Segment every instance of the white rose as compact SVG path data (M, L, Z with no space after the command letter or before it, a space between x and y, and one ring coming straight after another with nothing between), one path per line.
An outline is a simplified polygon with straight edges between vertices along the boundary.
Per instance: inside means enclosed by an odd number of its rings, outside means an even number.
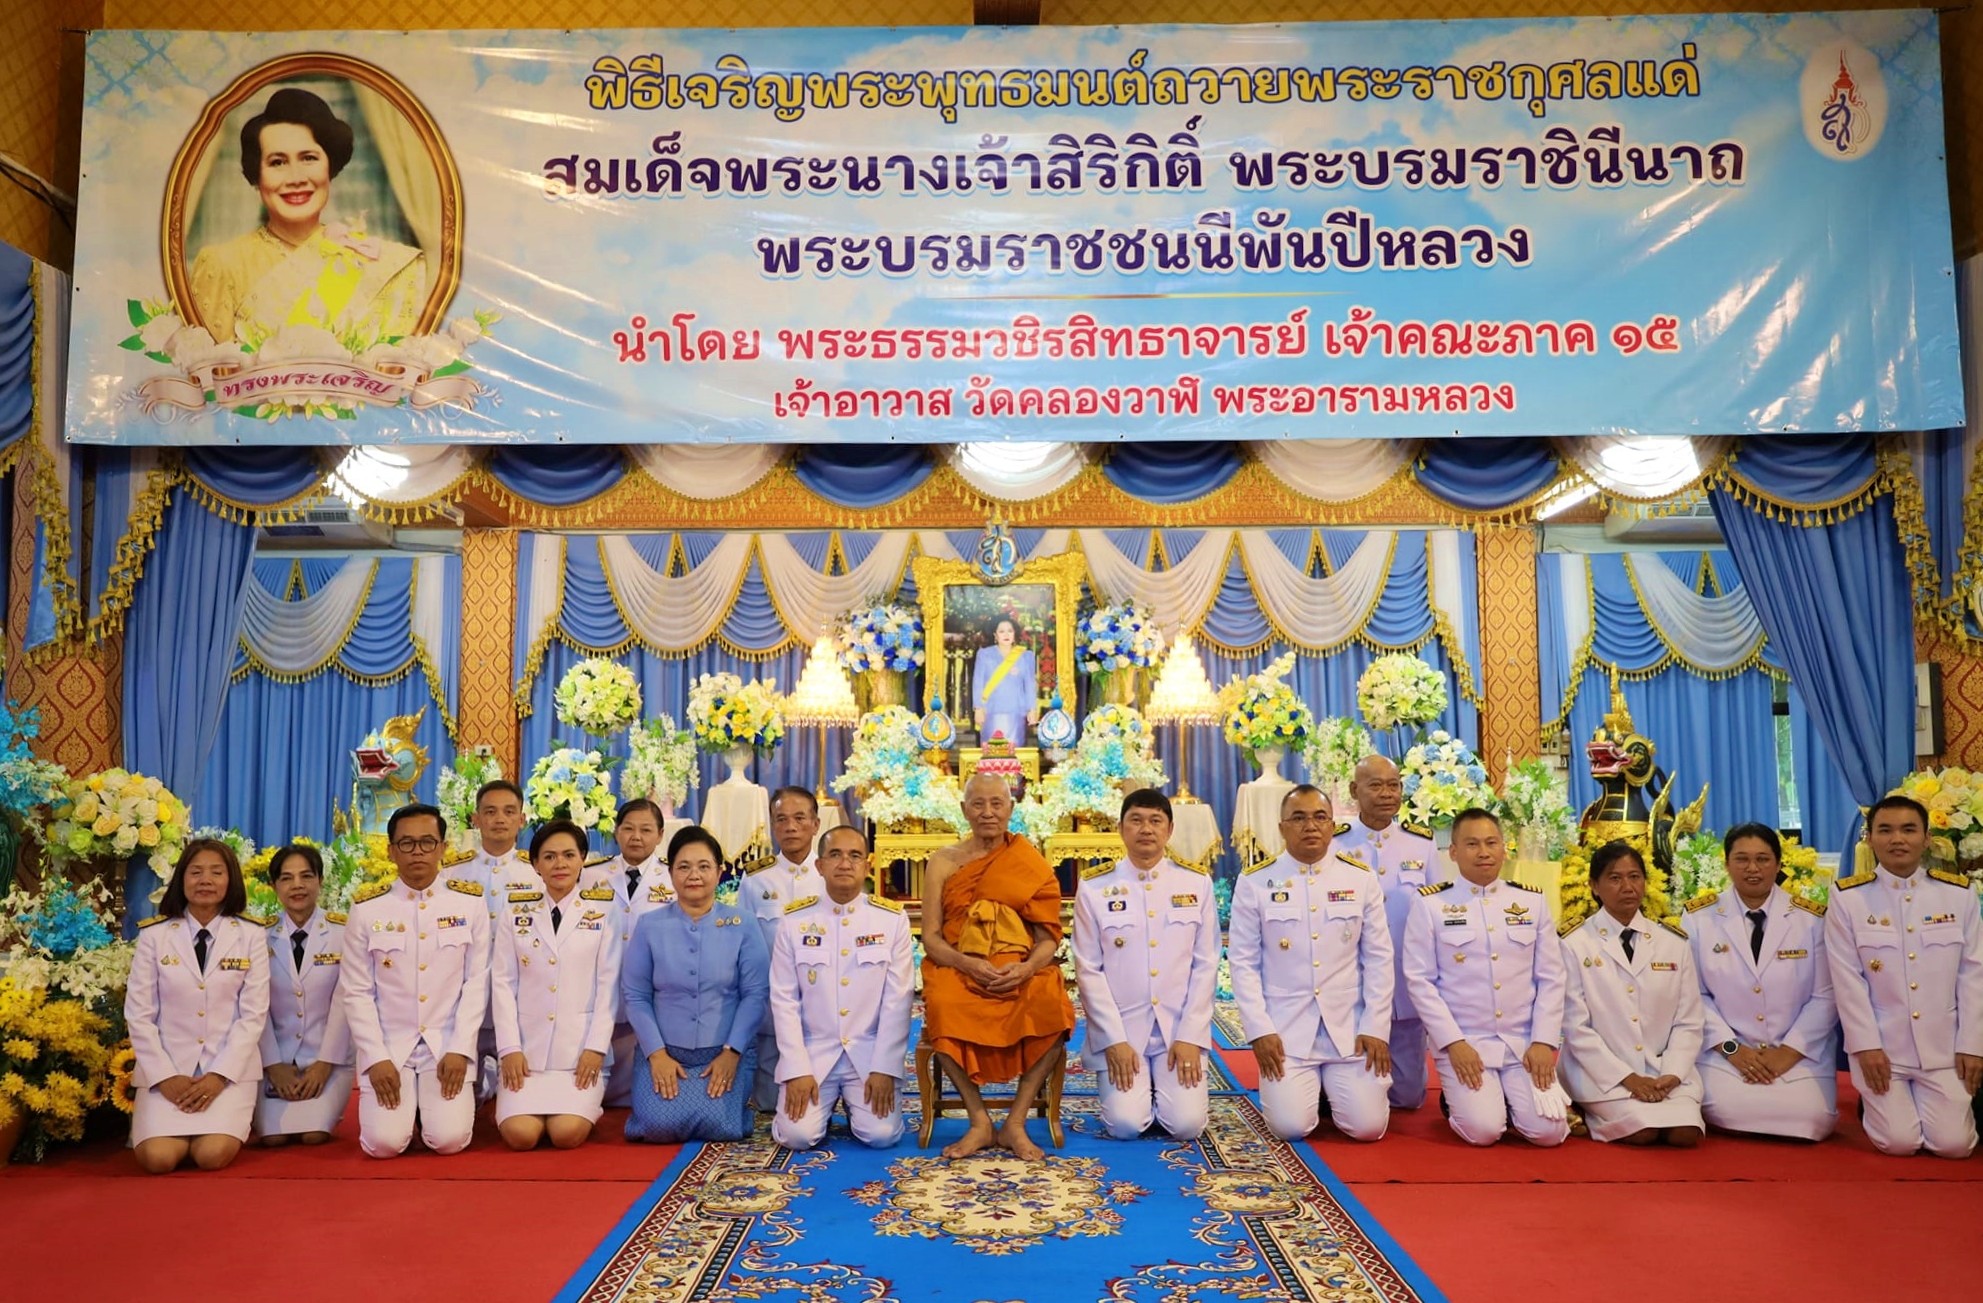
M168 312L152 318L139 329L139 336L146 350L154 352L162 350L171 339L185 325L177 315Z
M429 372L436 370L453 362L460 356L462 346L453 339L444 335L409 336L400 342L400 347L418 360L422 368Z
M446 334L462 347L473 344L483 337L485 333L480 323L472 318L455 318L447 324Z
M183 327L174 332L164 345L163 350L176 365L188 370L213 357L240 356L237 346L219 346L205 327Z
M290 324L284 326L263 344L257 355L264 362L341 361L349 358L350 354L330 331L314 325Z

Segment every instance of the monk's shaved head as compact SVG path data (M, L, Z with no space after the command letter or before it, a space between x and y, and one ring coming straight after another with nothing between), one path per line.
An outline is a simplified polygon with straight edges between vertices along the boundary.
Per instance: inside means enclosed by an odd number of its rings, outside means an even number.
M974 773L964 786L961 799L968 804L976 788L987 788L1009 803L1013 799L1010 787L1004 779L994 774L984 773Z

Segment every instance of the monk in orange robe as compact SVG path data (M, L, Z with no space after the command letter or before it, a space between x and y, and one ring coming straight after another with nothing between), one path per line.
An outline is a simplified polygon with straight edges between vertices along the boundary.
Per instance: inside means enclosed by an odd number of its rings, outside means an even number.
M939 1062L966 1104L970 1124L964 1137L942 1150L945 1158L958 1158L995 1145L1033 1162L1044 1159L1044 1151L1028 1136L1024 1122L1048 1074L1064 1057L1064 1044L1076 1021L1062 973L1054 960L1062 936L1060 889L1047 860L1024 838L1007 832L1014 801L1004 780L988 775L971 779L963 792L963 808L973 830L970 838L932 854L927 870L923 905L925 1028ZM1019 1078L1013 1102L1001 1125L994 1128L978 1086Z

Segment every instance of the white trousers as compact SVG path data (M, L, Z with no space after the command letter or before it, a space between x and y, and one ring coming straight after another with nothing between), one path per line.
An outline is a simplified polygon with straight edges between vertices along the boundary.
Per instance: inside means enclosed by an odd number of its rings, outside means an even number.
M451 1101L443 1098L436 1067L418 1072L401 1064L398 1107L387 1109L378 1102L368 1073L358 1074L360 1142L364 1153L375 1158L395 1158L404 1152L412 1140L417 1118L424 1145L436 1153L449 1156L466 1148L472 1137L476 1105L471 1072Z
M1813 1141L1824 1140L1836 1127L1835 1076L1827 1067L1824 1076L1802 1075L1754 1085L1725 1063L1703 1063L1700 1069L1704 1090L1701 1111L1706 1122L1717 1129L1747 1134L1778 1136Z
M1533 1144L1550 1148L1562 1144L1569 1134L1568 1120L1543 1117L1536 1109L1533 1079L1520 1060L1498 1067L1483 1067L1481 1086L1474 1090L1461 1083L1445 1053L1436 1055L1441 1085L1452 1131L1468 1144L1485 1147L1499 1142L1512 1122L1517 1133Z
M1381 1140L1388 1127L1390 1109L1388 1097L1392 1077L1372 1074L1361 1057L1346 1061L1286 1061L1280 1081L1260 1080L1261 1108L1270 1130L1283 1139L1294 1140L1307 1136L1319 1124L1319 1103L1325 1091L1329 1102L1332 1121L1347 1138L1362 1141Z
M1953 1068L1925 1069L1891 1064L1889 1088L1884 1095L1875 1095L1866 1087L1857 1058L1852 1056L1850 1071L1865 1107L1864 1126L1875 1147L1887 1155L1910 1156L1924 1149L1937 1156L1955 1159L1968 1158L1979 1142L1970 1096Z
M1105 1065L1098 1070L1100 1110L1108 1134L1115 1139L1135 1139L1154 1122L1175 1139L1190 1140L1199 1137L1207 1127L1209 1108L1209 1073L1202 1061L1200 1081L1194 1088L1181 1085L1169 1064L1167 1051L1142 1056L1136 1079L1128 1090L1117 1089L1111 1082ZM1200 1060L1208 1059L1212 1051L1203 1049Z
M876 1115L865 1100L866 1076L857 1072L844 1052L834 1068L820 1084L812 1106L795 1122L784 1109L786 1085L780 1082L776 1099L777 1110L772 1120L772 1135L777 1144L791 1150L811 1150L824 1139L835 1103L845 1101L851 1130L857 1140L873 1148L890 1148L897 1144L905 1131L903 1101L899 1079L894 1108L884 1117Z

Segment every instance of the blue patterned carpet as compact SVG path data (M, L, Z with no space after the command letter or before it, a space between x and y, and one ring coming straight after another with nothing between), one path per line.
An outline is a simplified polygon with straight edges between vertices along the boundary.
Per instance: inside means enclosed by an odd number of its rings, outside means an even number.
M964 1128L961 1119L940 1121L931 1150L870 1151L839 1134L813 1154L790 1154L773 1145L763 1127L750 1142L688 1146L626 1215L558 1296L558 1303L686 1303L690 1300L831 1303L1206 1303L1229 1299L1358 1303L1431 1303L1444 1297L1304 1145L1297 1149L1271 1138L1249 1096L1214 1095L1209 1132L1197 1142L1178 1143L1159 1136L1119 1143L1103 1137L1093 1098L1064 1099L1067 1146L1036 1166L991 1153L949 1163L936 1152Z

